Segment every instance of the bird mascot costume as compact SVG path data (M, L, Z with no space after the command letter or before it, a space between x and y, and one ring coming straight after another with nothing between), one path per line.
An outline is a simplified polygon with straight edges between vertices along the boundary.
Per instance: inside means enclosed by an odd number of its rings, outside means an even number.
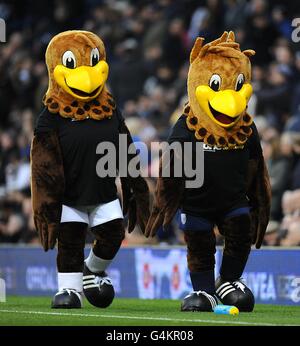
M180 228L183 230L187 247L187 259L193 291L182 300L181 311L212 311L219 299L225 305L234 305L242 311L252 311L254 306L254 297L250 289L242 282L241 277L248 259L252 243L260 248L268 222L270 207L270 190L269 179L263 156L258 133L252 118L247 112L247 104L252 92L250 81L251 75L250 57L256 53L252 50L241 51L233 32L225 32L222 36L214 41L204 45L204 38L197 38L190 55L190 66L188 74L188 102L181 117L177 121L169 137L169 143L202 142L204 153L204 182L200 188L186 188L185 183L186 179L175 176L158 178L155 203L146 228L146 236L154 236L158 228L170 224L177 210L180 209ZM219 277L215 282L214 272L215 260L214 256L216 243L214 229L215 225L225 239L225 243ZM168 163L173 167L176 156L173 155Z
M117 196L117 190L114 176L100 177L96 171L97 163L101 155L96 151L99 143L110 142L118 149L119 143L119 134L126 135L128 146L132 143L130 134L112 96L105 86L109 69L104 45L100 38L91 32L81 31L69 31L58 34L50 41L46 53L46 61L49 77L49 86L43 101L45 107L39 117L35 131L31 149L32 187L32 199L35 225L38 231L44 250L52 249L58 241L57 267L58 271L58 292L52 300L52 308L82 308L82 291L92 305L104 308L110 305L114 297L114 291L112 283L105 271L117 253L124 237L123 213L128 216L128 232L132 231L137 222L143 232L149 216L149 196L147 184L141 176L133 178L125 174L121 179L123 211ZM86 232L89 226L96 239L88 257L84 261L84 251Z

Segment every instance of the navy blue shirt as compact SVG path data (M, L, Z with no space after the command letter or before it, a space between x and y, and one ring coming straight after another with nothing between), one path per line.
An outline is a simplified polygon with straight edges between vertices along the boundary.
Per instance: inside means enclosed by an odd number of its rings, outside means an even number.
M233 209L248 206L248 199L246 195L246 185L248 166L248 160L257 158L262 152L258 133L254 122L251 126L252 132L245 145L232 149L225 150L205 145L204 146L204 180L203 185L199 188L185 188L182 206L182 211L188 214L196 216L200 216L213 221L219 215L224 214ZM176 141L183 143L186 142L197 142L193 131L189 130L186 124L186 115L179 118L172 131L169 137L169 143Z

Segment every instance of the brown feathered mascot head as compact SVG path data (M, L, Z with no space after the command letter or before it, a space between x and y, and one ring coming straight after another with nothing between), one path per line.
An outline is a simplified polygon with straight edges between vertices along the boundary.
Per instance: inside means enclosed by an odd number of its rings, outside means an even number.
M231 148L238 145L242 145L246 142L252 131L250 127L252 120L251 116L246 112L248 101L252 93L252 88L250 84L251 72L251 66L249 57L256 53L252 50L241 51L238 43L235 42L234 32L225 32L222 36L216 40L205 45L203 45L204 38L197 38L190 56L190 66L188 76L188 94L189 102L184 111L187 116L187 124L188 128L194 131L197 139L203 141L208 145Z
M49 86L43 101L45 105L51 113L57 113L64 117L74 118L80 120L91 118L98 120L111 116L116 106L111 94L107 90L105 84L108 77L109 68L106 59L106 54L104 45L101 39L96 35L90 32L84 31L67 31L59 34L52 38L46 50L46 62L48 70L49 80Z

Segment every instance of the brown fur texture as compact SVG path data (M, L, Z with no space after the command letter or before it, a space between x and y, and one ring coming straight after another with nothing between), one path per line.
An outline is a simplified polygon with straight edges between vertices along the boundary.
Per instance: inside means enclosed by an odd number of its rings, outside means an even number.
M155 200L149 220L146 227L145 236L150 237L148 236L154 237L159 227L162 226L167 227L171 223L174 216L182 201L184 190L184 178L179 177L175 177L172 173L174 168L174 153L172 150L170 157L170 162L168 163L164 156L160 161L160 172L156 187L155 196ZM170 177L162 177L162 162L167 165L170 164Z
M188 128L194 132L197 139L203 141L207 144L222 147L232 147L245 144L252 132L250 126L252 122L251 116L244 112L236 124L230 128L224 128L213 122L205 112L201 108L196 98L195 92L198 85L208 85L210 79L213 74L220 74L222 81L221 90L230 89L234 90L236 81L238 74L243 73L245 77L245 82L249 84L251 76L251 65L248 57L256 53L251 50L240 52L239 44L235 42L235 38L233 32L227 33L226 31L220 38L203 46L204 38L197 39L190 55L190 66L188 74L188 104L184 109L184 113L187 117L186 121Z
M58 85L54 78L53 74L55 67L61 63L62 56L65 51L71 49L75 55L78 66L90 65L90 51L94 48L98 48L100 55L100 59L105 60L106 56L105 48L101 39L96 35L90 32L76 30L63 32L55 36L50 42L47 48L46 55L46 62L48 70L49 80L49 86L43 101L49 112L63 116L61 117L74 118L77 120L83 120L87 118L92 118L96 120L100 120L111 117L116 107L115 102L112 96L107 90L105 86L99 96L92 100L87 102L75 100L73 96L69 94Z
M87 230L87 224L79 222L67 222L59 224L58 241L58 245L57 264L58 272L83 272L84 256L84 252L85 242Z
M61 99L53 93L49 93L49 97L46 96L43 101L48 110L52 113L57 114L57 113L63 117L69 118L73 118L77 120L83 120L89 118L96 120L101 120L105 118L111 118L116 107L116 105L112 95L105 89L104 89L98 97L88 102L83 102L78 100L74 100L69 94L65 93L67 96Z
M122 177L121 180L123 212L124 216L128 214L128 232L131 233L134 229L137 223L144 234L149 217L150 213L150 202L149 189L146 181L140 176L136 178L126 177Z
M247 191L247 195L249 199L250 206L252 207L251 212L251 225L253 238L253 242L256 246L256 248L260 248L264 237L269 220L270 215L271 201L271 189L269 177L267 169L262 154L255 160L250 160L248 164Z
M214 269L215 263L216 241L215 235L213 231L184 231L184 238L187 245L187 258L188 268L190 272L201 272Z
M234 281L240 278L246 265L251 248L252 238L251 218L249 214L243 214L238 216L227 218L218 223L219 232L225 237L225 244L220 272L222 279L226 281Z
M150 212L150 200L149 189L147 183L143 177L139 176L135 177L131 177L128 173L126 177L121 177L122 199L123 214L126 215L128 214L128 232L131 233L134 229L137 223L140 227L142 233L144 233L149 218ZM133 143L131 135L124 121L119 125L119 133L127 135L127 143L128 147ZM128 154L128 162L134 158L137 154Z
M227 218L217 223L220 234L224 235L225 241L224 254L232 257L236 257L242 260L246 261L250 252L252 240L251 225L251 220L249 214L243 214L238 216Z
M32 202L35 226L38 231L42 245L45 251L54 248L56 242L61 215L62 201L64 190L64 176L62 156L60 149L58 137L55 131L35 135L32 142L31 151L31 180Z
M246 264L251 247L252 235L251 220L249 214L244 214L239 216L228 218L218 221L217 225L220 232L225 237L225 244L223 258L234 258L231 261L237 262L234 273L232 268L228 267L226 260L222 262L221 271L224 275L221 277L228 277L228 275L233 275L232 281L240 278ZM200 231L185 231L184 235L187 246L187 255L188 269L192 272L201 272L214 269L215 261L214 255L216 250L216 241L214 231Z
M94 254L102 259L109 260L113 259L117 253L125 236L125 229L123 223L123 219L116 219L111 221L110 221L92 228L91 231L95 236L96 239L93 246L93 250Z

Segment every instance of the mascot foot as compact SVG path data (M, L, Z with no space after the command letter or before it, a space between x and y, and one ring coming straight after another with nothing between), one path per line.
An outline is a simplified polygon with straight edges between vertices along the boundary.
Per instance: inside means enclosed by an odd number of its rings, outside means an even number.
M97 307L101 308L105 308L109 306L112 302L114 298L115 294L113 286L111 280L105 272L95 273L91 272L84 263L83 278L83 291L85 296L89 302L91 304Z
M64 290L58 292L53 298L51 306L51 308L69 309L76 308L81 308L82 306L82 298L80 293L73 289L62 289Z
M216 281L216 294L219 300L225 305L231 305L235 306L242 312L249 312L253 311L254 306L255 302L255 299L251 291L240 279L235 281L226 281L219 277Z
M183 300L181 306L181 311L193 311L208 312L212 312L214 308L218 303L216 298L213 296L203 291L199 291L197 292L193 292L186 296Z

